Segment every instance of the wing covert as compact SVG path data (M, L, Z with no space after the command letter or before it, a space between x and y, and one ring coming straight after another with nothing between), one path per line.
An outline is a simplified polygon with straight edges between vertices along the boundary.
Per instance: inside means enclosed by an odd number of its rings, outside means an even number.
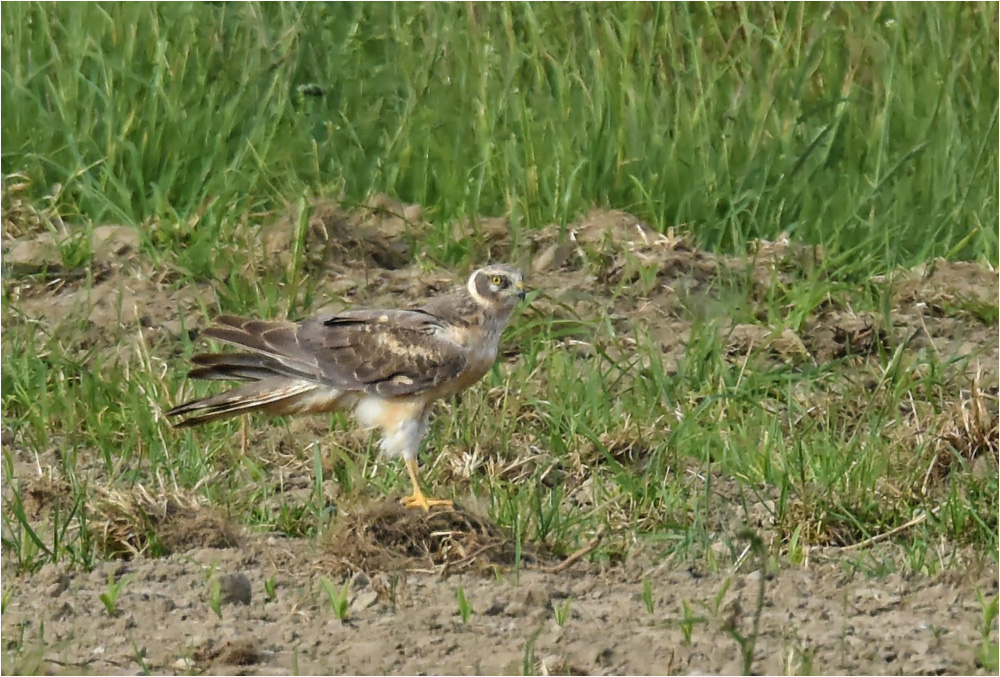
M319 379L338 388L362 390L382 396L399 396L428 390L459 376L468 363L465 348L444 336L441 319L427 312L413 310L367 311L363 310L316 318L300 325L296 333L298 348L314 357Z

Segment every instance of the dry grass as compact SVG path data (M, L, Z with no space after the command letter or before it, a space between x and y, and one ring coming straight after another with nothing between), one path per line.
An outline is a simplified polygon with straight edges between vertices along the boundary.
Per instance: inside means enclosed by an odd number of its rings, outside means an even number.
M514 550L510 537L490 520L460 507L427 513L405 509L395 502L385 502L355 510L336 522L326 537L326 548L330 556L322 560L323 569L337 573L360 572L371 575L389 571L428 571L444 576L469 570L487 572L498 566L506 568L514 563Z

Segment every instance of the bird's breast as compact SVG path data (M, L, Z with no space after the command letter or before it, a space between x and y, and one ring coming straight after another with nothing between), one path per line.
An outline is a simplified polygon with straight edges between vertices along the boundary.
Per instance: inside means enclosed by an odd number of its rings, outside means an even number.
M452 326L447 329L445 334L448 339L464 348L465 365L460 374L450 382L443 384L441 389L435 394L435 398L452 395L473 385L489 371L496 360L500 333L491 326L481 325L471 326Z
M458 386L455 391L469 387L483 377L492 367L496 359L497 353L497 347L495 343L492 345L484 345L470 351L469 354L466 368L460 376Z
M482 378L492 367L496 360L498 351L498 337L484 333L481 341L468 347L466 362L466 367L458 379L452 392L457 392L471 386Z

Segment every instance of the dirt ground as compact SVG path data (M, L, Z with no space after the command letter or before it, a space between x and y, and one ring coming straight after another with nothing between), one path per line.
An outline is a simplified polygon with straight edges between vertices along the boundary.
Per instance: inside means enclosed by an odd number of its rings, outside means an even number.
M3 645L25 647L4 673L179 674L739 674L747 637L758 636L752 655L754 673L957 674L983 670L977 650L982 644L983 602L998 596L996 564L969 562L935 576L866 577L835 547L814 547L803 566L763 574L752 557L709 571L662 562L640 548L612 566L525 552L522 571L515 570L511 540L471 506L424 517L383 502L355 505L336 530L315 541L247 532L189 496L118 495L108 490L94 501L159 516L165 557L149 557L140 543L121 541L130 558L105 561L89 572L49 564L31 575L18 573L3 550ZM614 299L612 321L626 332L639 326L661 345L667 365L681 357L692 323L680 309L719 303L719 276L745 276L756 289L809 274L824 252L782 241L759 243L749 259L701 252L682 236L654 234L625 213L596 211L566 230L551 227L513 239L505 218L455 224L456 236L472 236L480 260L509 260L527 271L530 284L545 289L533 312L576 318L594 317ZM219 271L216 281L174 289L175 272L138 255L139 235L131 228L108 226L94 230L92 263L84 269L65 268L50 235L5 222L4 283L21 312L4 322L31 322L50 335L71 317L86 317L86 329L71 338L81 350L117 350L137 361L150 349L179 352L177 338L212 305L229 271ZM997 327L976 314L998 303L998 274L975 264L938 261L875 283L891 287L891 325L832 300L809 315L800 333L768 331L768 321L727 327L728 349L736 356L753 350L772 360L830 360L908 341L906 350L968 356L967 377L989 402L974 411L995 440L998 367ZM303 267L333 299L368 305L427 297L453 286L457 278L413 260L421 219L420 208L379 197L367 209L347 214L331 203L315 204ZM53 460L31 453L4 428L3 447L13 460L13 481L38 504L30 517L42 522L61 491ZM290 214L254 238L248 277L287 267L295 215ZM128 577L113 617L99 601L110 576ZM324 578L337 598L344 587L348 606L339 615ZM996 472L996 446L981 460L986 472ZM461 590L472 612L463 620L457 599ZM590 347L568 337L566 345L585 352ZM891 552L888 540L867 548Z
M43 623L48 646L26 660L46 661L39 668L53 673L140 674L142 663L155 673L292 674L522 674L526 660L529 671L546 674L742 674L741 647L728 631L750 634L759 586L759 572L726 575L653 567L647 569L655 607L649 612L642 598L642 577L622 566L603 570L584 566L553 574L530 568L516 575L404 573L397 578L356 574L350 580L350 606L343 620L338 618L319 583L325 556L303 539L252 538L238 548L196 549L162 558L108 563L87 574L48 567L18 585L3 620L5 635L20 628L35 637ZM836 563L819 561L806 568L782 571L766 580L754 670L759 674L805 673L812 664L826 672L856 674L956 674L973 667L982 613L976 594L997 595L995 570L909 579L896 575L874 581L850 573ZM118 616L110 619L96 598L106 590L108 573L134 576L120 600ZM222 591L234 590L219 619L209 605L213 580L233 580ZM463 623L455 597L461 587L474 611ZM682 626L684 600L691 606L690 639L686 641ZM264 582L275 575L274 599L268 599Z

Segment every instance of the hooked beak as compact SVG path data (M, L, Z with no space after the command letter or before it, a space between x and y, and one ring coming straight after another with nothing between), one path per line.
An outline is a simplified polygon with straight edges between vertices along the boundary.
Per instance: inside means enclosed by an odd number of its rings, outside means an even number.
M520 300L524 300L527 294L527 290L524 286L523 282L518 282L516 287L517 289L517 295Z

